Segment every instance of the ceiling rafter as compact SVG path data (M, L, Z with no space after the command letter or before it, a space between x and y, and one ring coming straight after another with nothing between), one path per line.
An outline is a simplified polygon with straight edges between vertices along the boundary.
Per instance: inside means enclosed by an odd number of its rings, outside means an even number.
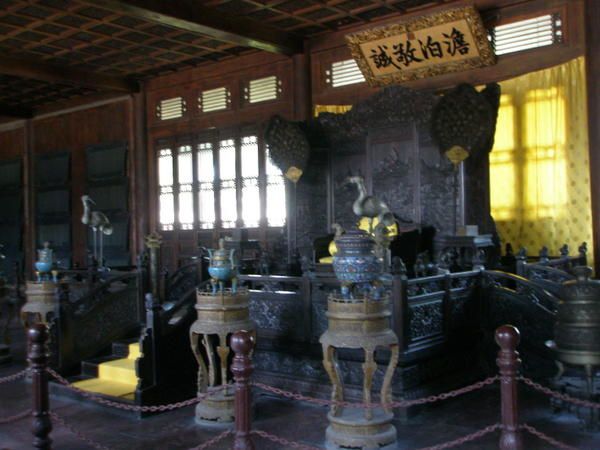
M28 119L33 117L34 110L20 106L16 106L0 103L0 117L6 117L22 119Z
M139 86L137 82L128 79L115 77L83 70L29 60L6 57L0 58L0 74L44 81L48 82L87 87L103 91L126 92L135 92L139 91Z
M290 55L301 52L303 47L302 39L292 34L266 24L242 17L238 17L222 13L186 0L182 0L166 2L155 0L84 0L83 2L112 12L124 14L134 17L190 32L204 34L219 40L274 53Z

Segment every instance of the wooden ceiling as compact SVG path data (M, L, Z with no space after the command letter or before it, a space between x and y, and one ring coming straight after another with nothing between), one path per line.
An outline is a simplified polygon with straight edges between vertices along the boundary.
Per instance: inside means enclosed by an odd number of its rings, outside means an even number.
M365 23L385 16L428 7L445 0L165 0L0 0L0 115L16 117L31 117L39 107L86 95L116 92L136 92L138 81L188 67L235 57L244 53L260 50L290 55L302 51L304 39L350 26Z

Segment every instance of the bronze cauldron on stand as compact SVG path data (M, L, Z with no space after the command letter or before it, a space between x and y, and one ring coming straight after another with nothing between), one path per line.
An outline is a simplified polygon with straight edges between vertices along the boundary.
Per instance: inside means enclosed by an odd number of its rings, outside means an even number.
M576 275L576 280L564 282L561 292L561 300L558 306L557 317L555 328L555 340L547 344L555 353L556 360L559 370L557 378L561 377L564 371L564 364L584 367L588 386L588 395L593 394L593 383L594 367L600 366L600 281L590 279L592 271L590 267L575 267L574 271Z

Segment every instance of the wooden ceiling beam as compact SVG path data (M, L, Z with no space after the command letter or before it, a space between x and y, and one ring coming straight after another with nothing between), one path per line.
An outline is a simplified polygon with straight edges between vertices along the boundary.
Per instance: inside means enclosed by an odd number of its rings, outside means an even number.
M31 109L17 106L13 106L1 103L0 104L0 117L7 117L21 119L28 119L33 117L33 110Z
M105 75L84 70L29 60L2 56L0 59L0 74L54 83L79 86L95 89L100 91L123 92L131 93L139 91L139 86L137 82L132 80Z
M281 30L265 23L221 12L213 8L202 6L201 2L190 0L84 0L85 3L117 13L123 14L188 32L207 35L214 39L242 46L279 54L291 55L303 52L303 40L295 35Z

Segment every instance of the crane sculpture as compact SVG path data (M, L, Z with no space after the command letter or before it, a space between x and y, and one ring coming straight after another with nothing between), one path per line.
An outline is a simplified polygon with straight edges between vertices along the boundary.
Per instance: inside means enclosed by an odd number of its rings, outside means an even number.
M386 203L371 195L367 195L367 190L362 176L351 176L347 178L347 182L357 185L359 195L353 204L352 209L355 215L359 217L366 217L370 219L371 228L370 232L373 233L373 219L377 218L379 223L389 226L393 225L395 223L395 219Z
M82 223L92 228L93 232L93 251L94 259L98 262L100 267L104 267L103 250L103 235L111 235L113 232L113 227L108 218L105 214L99 211L92 211L91 205L97 204L87 195L83 195L81 198L84 210L81 220ZM100 233L99 241L97 235L99 231Z

